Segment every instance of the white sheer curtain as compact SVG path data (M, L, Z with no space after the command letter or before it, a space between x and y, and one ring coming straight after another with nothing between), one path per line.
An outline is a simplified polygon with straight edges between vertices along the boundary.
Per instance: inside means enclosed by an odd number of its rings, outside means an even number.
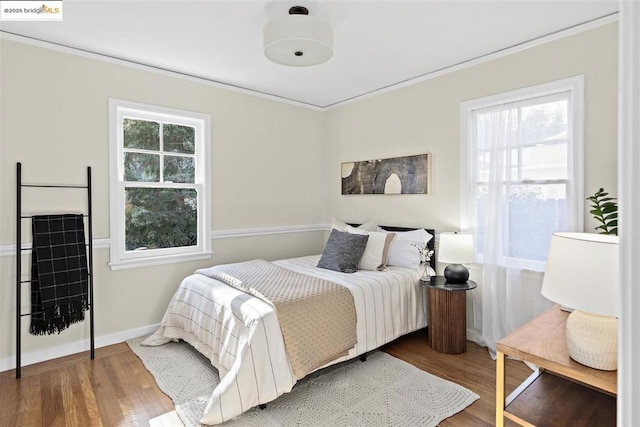
M507 197L511 194L510 175L512 168L509 146L518 138L519 128L519 116L517 108L507 108L503 105L484 111L484 135L478 135L478 139L483 141L488 145L490 162L488 169L486 214L487 222L483 224L484 232L483 248L478 249L483 255L479 290L473 293L474 303L474 325L480 332L480 344L487 346L494 356L497 341L553 304L540 295L543 273L523 268L518 260L505 256L508 252L504 246L509 243L510 221ZM477 236L478 224L474 224L472 230Z
M581 230L582 198L580 172L581 158L575 158L574 120L571 93L562 93L519 99L514 102L494 102L493 106L478 108L463 104L463 121L466 116L466 145L464 151L462 185L463 211L461 229L472 232L476 237L478 264L472 271L472 278L478 282L478 288L472 292L475 329L479 332L477 340L480 345L486 345L494 357L497 341L552 306L540 293L550 235L556 231ZM569 120L548 125L549 121L557 120L557 104L565 110ZM560 163L564 163L563 172L557 172ZM539 125L546 120L547 125Z

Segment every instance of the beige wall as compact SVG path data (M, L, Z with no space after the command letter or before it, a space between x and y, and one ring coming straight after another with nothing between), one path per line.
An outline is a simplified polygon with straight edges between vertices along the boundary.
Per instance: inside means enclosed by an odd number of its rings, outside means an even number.
M61 183L84 182L86 165L93 167L94 184L95 238L109 238L108 195L108 97L112 97L211 114L212 124L212 221L214 230L328 223L332 216L355 222L377 219L381 224L434 227L439 231L459 229L459 106L463 101L579 74L585 74L585 189L588 194L602 186L616 195L617 45L617 23L605 26L324 112L302 108L185 80L0 39L0 204L0 245L14 244L14 178L16 161L23 161L25 181ZM313 232L213 240L214 260L112 272L108 267L108 249L95 250L96 335L103 336L141 327L158 322L180 279L197 267L258 257L274 259L320 252L325 233ZM421 153L433 153L432 195L340 196L340 163ZM1 256L0 261L0 361L13 355L15 303L13 256ZM86 321L59 335L34 338L23 332L25 353L63 345L88 337ZM76 198L49 191L24 200L36 212L84 209ZM587 215L586 229L596 225Z
M380 224L387 224L435 228L437 232L460 230L460 102L581 74L585 76L584 169L585 197L592 194L602 186L613 195L617 195L617 37L618 25L614 23L451 73L384 94L333 109L326 115L325 140L327 146L325 166L326 209L329 214L348 221L359 222L377 219ZM432 152L432 195L341 195L340 163L416 154ZM473 337L473 307L471 293L467 293L468 337ZM588 214L589 206L585 200L585 231L592 231L598 223ZM471 271L471 279L479 277L481 271L477 264ZM442 274L443 264L438 264L438 272Z
M108 98L112 97L210 114L212 126L212 228L218 230L315 224L324 223L322 165L316 160L322 157L323 113L195 82L6 40L0 40L1 80L0 129L0 245L12 245L15 239L15 162L23 163L23 180L34 183L85 183L87 166L92 166L94 193L94 238L109 238L108 125ZM108 266L109 249L95 249L95 295L96 337L157 323L181 279L195 269L206 265L258 257L272 259L317 253L322 249L324 232L305 233L213 240L213 260L111 272ZM15 257L1 256L0 264L0 361L14 354L15 326ZM58 190L25 190L24 205L28 213L84 210L85 194ZM88 321L58 335L45 337L30 337L25 326L23 353L88 338ZM29 277L29 256L23 256L23 278ZM28 311L28 285L24 285L24 312ZM30 223L24 220L23 228L29 229Z
M576 75L585 74L585 195L591 194L601 187L617 194L616 166L617 112L617 24L610 24L595 29L454 72L400 89L330 110L326 118L326 153L325 171L327 212L331 215L357 222L375 219L384 224L432 227L439 231L459 230L460 204L459 178L460 172L460 102ZM340 163L398 156L432 152L432 195L341 195ZM589 217L585 202L585 229L590 230L597 224Z

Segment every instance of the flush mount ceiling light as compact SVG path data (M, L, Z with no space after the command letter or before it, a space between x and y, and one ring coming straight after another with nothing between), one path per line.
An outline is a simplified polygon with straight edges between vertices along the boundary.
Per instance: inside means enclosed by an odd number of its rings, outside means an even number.
M310 16L307 8L300 6L294 6L289 9L289 14L272 20L264 26L263 31L264 52L267 58L274 62L289 66L308 66L320 64L330 59L333 53L333 30L327 23L315 17Z

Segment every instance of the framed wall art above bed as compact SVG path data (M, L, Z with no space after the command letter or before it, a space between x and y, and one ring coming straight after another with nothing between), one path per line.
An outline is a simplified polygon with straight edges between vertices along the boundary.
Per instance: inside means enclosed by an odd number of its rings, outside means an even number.
M357 194L429 194L431 182L431 153L383 159L342 163L341 167L342 195Z

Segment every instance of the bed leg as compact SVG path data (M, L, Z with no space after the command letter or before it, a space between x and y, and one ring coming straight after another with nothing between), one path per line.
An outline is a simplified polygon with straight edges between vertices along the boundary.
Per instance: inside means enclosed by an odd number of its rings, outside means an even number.
M266 409L267 405L265 404L259 404L259 409L263 410Z
M367 358L367 354L362 354L360 357L360 361L362 362L366 362Z

